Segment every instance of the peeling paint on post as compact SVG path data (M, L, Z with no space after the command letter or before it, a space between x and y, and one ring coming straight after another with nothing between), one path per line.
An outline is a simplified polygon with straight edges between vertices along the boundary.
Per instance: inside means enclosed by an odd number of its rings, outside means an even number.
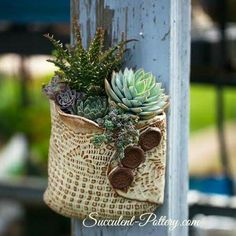
M87 45L98 26L104 26L107 30L107 45L114 43L121 37L123 31L128 39L137 39L140 41L129 44L130 51L126 65L135 68L141 67L157 76L158 80L162 82L170 96L171 104L168 114L168 150L166 180L165 195L164 205L157 209L156 213L158 219L162 216L166 216L166 218L178 220L180 222L188 217L187 195L188 181L187 159L188 147L188 126L189 122L188 105L189 75L190 31L190 0L110 0L99 0L95 1L87 0L71 0L72 6L72 14L78 14L85 46ZM188 231L187 227L178 227L174 230L170 230L170 227L153 226L149 224L143 228L136 225L132 227L99 227L85 228L79 220L72 219L72 226L73 236L85 236L102 235L106 236L110 235L114 236L151 235L149 236L159 235L163 236L167 235L186 236Z

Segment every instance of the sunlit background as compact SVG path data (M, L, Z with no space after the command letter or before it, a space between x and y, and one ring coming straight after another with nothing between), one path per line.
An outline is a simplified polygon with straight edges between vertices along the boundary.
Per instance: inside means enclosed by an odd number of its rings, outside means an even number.
M0 236L45 236L54 235L61 236L70 235L70 220L54 213L46 207L42 200L42 194L46 186L48 145L50 130L50 118L48 101L41 93L41 85L47 82L52 75L55 68L45 60L49 58L52 51L51 45L42 35L46 33L53 34L64 43L69 43L70 20L69 0L62 0L32 1L26 0L16 1L0 0L0 7ZM189 215L191 219L200 219L202 223L199 227L190 227L190 235L197 236L220 235L235 236L236 233L236 132L236 0L193 0L192 21L191 83L190 130L190 143L189 166L190 175L189 208Z

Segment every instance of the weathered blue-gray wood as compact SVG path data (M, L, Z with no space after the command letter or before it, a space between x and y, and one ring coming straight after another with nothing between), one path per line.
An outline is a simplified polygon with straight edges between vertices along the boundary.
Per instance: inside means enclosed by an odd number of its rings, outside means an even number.
M116 42L123 31L128 39L134 38L140 40L129 45L130 51L127 62L127 66L140 67L155 74L163 84L170 96L171 104L168 114L168 154L166 178L165 199L164 205L156 210L157 218L164 216L170 219L177 219L181 221L188 218L187 196L188 182L187 158L188 150L188 132L189 120L188 115L189 65L190 43L190 0L99 0L95 1L87 0L72 0L73 5L72 8L77 8L85 46L93 35L97 26L104 26L108 31L108 42ZM102 235L110 235L114 236L127 235L151 235L149 236L159 235L163 236L167 235L186 236L188 229L185 227L179 227L172 231L167 227L154 226L140 227L136 225L132 227L102 227L85 228L79 220L72 219L72 226L73 236Z

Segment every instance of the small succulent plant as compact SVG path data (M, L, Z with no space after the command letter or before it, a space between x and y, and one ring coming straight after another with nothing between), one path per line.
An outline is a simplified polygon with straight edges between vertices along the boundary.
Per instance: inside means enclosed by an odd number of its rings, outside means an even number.
M56 96L60 93L66 90L67 88L67 86L57 74L56 76L52 77L51 81L47 85L43 85L42 90L45 95L50 99L55 101L56 100Z
M56 103L60 106L61 110L65 111L66 112L70 112L72 108L76 102L76 100L77 92L74 90L72 90L68 88L68 89L60 93L56 96Z
M76 109L76 104L77 104L85 98L85 93L81 92L77 92L76 90L71 90L69 86L64 82L61 79L58 75L55 75L47 85L43 85L42 90L45 95L50 99L54 101L61 109L63 111L67 113L75 114L77 110Z
M141 69L135 72L131 69L126 68L122 74L121 70L119 73L113 72L111 84L105 79L105 86L106 92L111 101L115 102L116 105L126 111L139 116L141 120L146 120L151 118L163 112L164 108L168 105L168 96L164 95L164 90L161 86L161 84L156 82L156 78L151 73L147 73Z
M63 79L72 89L76 89L78 91L85 92L89 95L105 95L104 84L104 78L110 78L113 70L117 70L121 69L123 57L126 51L125 46L127 43L134 40L122 40L112 47L108 49L105 49L104 44L104 29L100 28L97 29L94 39L91 42L87 50L83 47L82 42L79 25L74 21L73 28L75 34L76 42L74 46L65 46L51 36L45 35L52 43L55 48L54 54L54 58L47 61L54 63L59 69L58 74L59 72Z
M103 117L107 114L108 110L108 102L106 97L100 96L90 96L83 100L77 103L75 110L75 114L86 118L91 120L95 121L98 119Z
M112 108L112 109L104 118L97 120L98 123L101 127L105 128L105 132L103 134L95 135L93 139L93 144L98 147L103 143L107 143L114 142L116 147L116 148L121 155L121 157L125 148L125 147L131 144L137 144L138 142L139 132L136 128L135 126L138 122L138 117L136 116L131 116L125 113L122 109L116 108Z

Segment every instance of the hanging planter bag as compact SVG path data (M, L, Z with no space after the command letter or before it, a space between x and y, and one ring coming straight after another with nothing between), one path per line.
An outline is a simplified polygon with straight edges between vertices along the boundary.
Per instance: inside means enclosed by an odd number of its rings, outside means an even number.
M149 212L153 212L157 207L163 203L164 193L166 150L166 118L165 113L143 123L139 123L137 128L144 130L150 127L158 127L161 131L161 140L159 145L151 150L145 152L145 160L139 167L134 170L134 180L129 188L125 191L114 189L111 185L108 178L109 166L110 161L115 152L113 144L104 144L99 148L95 147L92 142L93 135L102 133L103 129L94 122L82 117L64 113L60 109L54 102L51 102L51 123L52 123L49 154L48 179L48 186L44 196L44 200L49 207L61 215L83 219L88 216L91 212L97 212L98 218L115 219L120 217L129 218L133 216L139 216L144 213Z

